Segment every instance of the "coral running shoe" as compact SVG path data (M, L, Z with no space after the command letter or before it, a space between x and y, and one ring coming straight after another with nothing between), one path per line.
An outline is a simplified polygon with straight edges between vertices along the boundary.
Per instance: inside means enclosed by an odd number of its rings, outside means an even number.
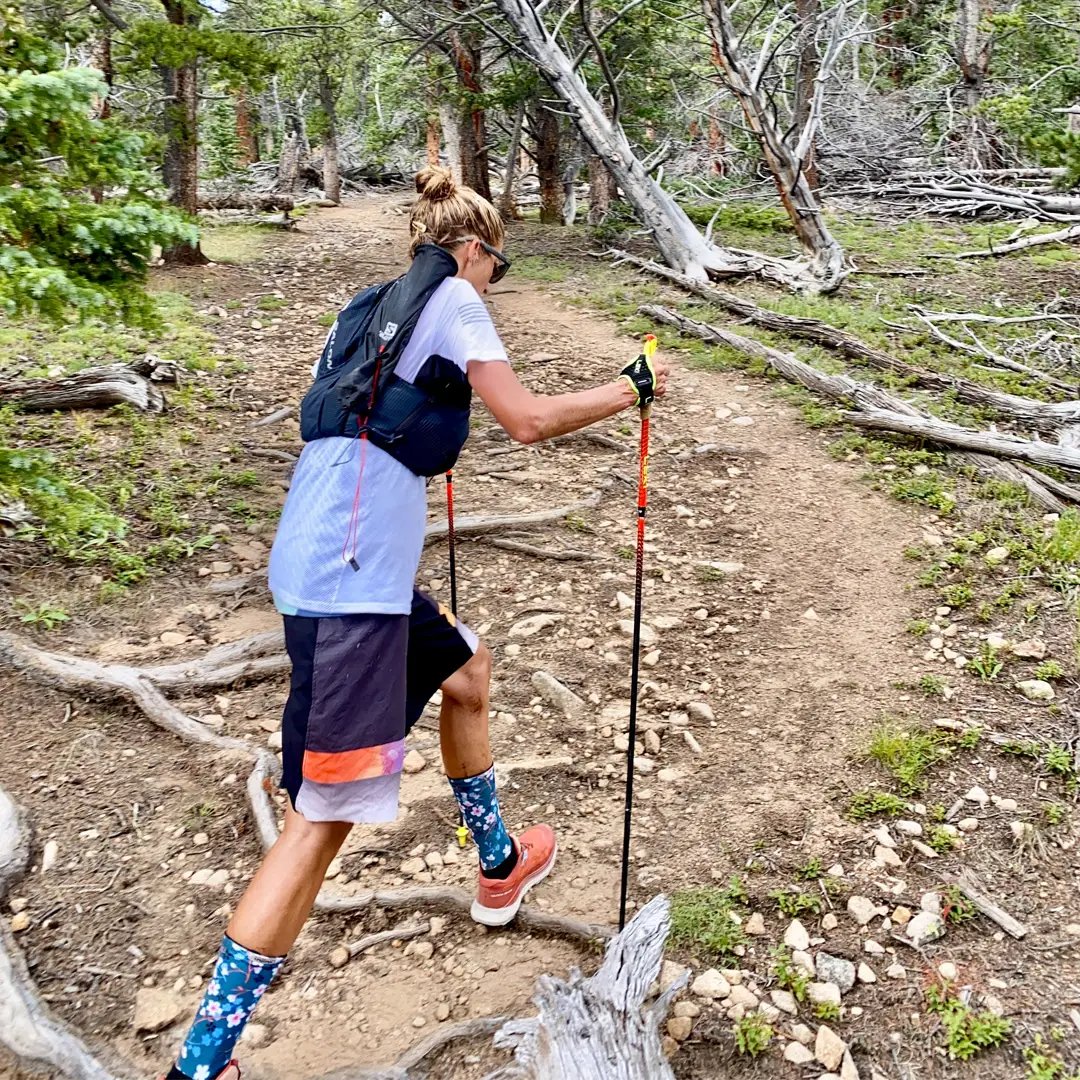
M518 861L510 875L505 879L490 878L480 871L477 897L471 908L471 918L479 924L494 927L506 925L515 917L527 892L549 874L555 862L557 847L554 831L542 823L527 830L515 839L518 852Z

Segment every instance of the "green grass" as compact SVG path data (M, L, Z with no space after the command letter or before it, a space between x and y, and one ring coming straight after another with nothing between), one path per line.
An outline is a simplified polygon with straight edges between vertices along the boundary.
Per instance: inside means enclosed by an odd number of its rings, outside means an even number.
M866 754L882 767L897 781L901 794L909 795L924 791L926 784L926 774L930 767L948 757L953 750L941 732L916 726L904 725L895 720L889 720L877 727Z
M816 915L821 913L823 904L819 896L795 889L773 890L768 896L773 899L781 913L789 917L796 918L805 914Z
M735 957L734 948L745 943L745 937L739 924L731 917L737 906L745 902L745 894L736 878L727 888L705 887L677 891L672 897L670 942L675 945L681 945L717 959L731 959Z
M575 269L573 264L565 260L543 256L522 256L513 260L513 274L534 282L547 283L560 283L565 281L574 274Z
M235 265L243 265L253 262L263 255L275 235L286 236L284 232L272 227L246 224L203 226L200 238L201 247L205 255L214 262Z
M846 812L850 819L857 822L865 821L879 815L895 816L905 812L907 808L906 801L891 793L866 789L856 793L849 802Z

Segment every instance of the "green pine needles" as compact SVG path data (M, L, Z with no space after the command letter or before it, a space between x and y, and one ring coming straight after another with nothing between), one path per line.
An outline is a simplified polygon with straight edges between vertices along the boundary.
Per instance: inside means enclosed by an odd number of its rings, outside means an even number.
M0 15L0 309L6 316L35 312L53 320L88 316L137 322L151 322L154 309L142 286L152 249L196 241L196 228L162 203L146 165L148 154L147 138L111 121L96 118L95 102L106 92L100 73L86 68L63 68L61 52L26 27L17 7L5 4Z

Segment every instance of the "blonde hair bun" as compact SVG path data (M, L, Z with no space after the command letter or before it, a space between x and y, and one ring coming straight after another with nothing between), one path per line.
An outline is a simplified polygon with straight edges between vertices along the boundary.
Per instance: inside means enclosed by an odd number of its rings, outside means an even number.
M431 165L426 167L416 174L415 181L416 190L421 197L432 202L440 202L452 198L458 191L458 186L450 170L440 166Z

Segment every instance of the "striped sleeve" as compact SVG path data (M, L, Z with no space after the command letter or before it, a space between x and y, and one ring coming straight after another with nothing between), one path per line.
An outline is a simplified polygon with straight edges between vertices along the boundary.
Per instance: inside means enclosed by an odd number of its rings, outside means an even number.
M453 330L453 359L464 369L470 361L508 361L508 356L495 328L487 307L469 285L467 291L473 295L463 297L459 302L452 322Z

